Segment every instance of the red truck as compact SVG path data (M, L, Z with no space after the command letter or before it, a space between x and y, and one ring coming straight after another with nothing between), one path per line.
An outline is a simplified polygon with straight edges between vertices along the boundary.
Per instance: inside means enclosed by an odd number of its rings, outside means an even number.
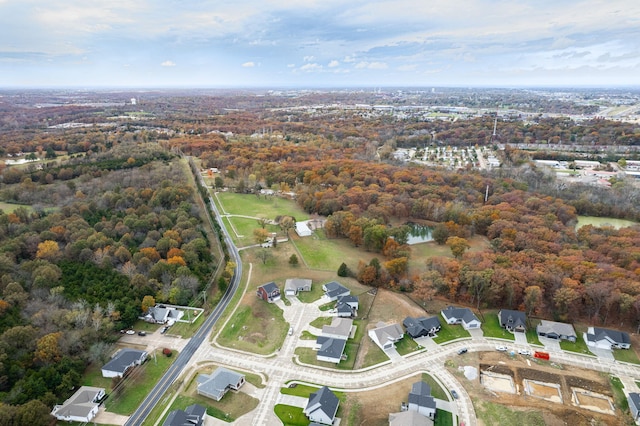
M534 353L534 357L537 358L547 360L549 360L550 356L549 353L545 352L535 351Z

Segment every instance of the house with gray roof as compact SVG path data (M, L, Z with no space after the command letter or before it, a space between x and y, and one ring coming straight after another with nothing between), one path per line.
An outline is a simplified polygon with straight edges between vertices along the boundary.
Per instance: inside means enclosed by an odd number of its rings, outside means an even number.
M368 334L372 341L384 351L395 348L395 343L402 339L404 335L403 329L396 323L388 324L382 323L378 323L376 328L369 330Z
M441 314L447 323L451 325L456 324L461 324L465 330L474 329L480 328L481 322L469 308L460 308L449 306L442 310Z
M257 292L257 297L258 297L270 303L274 302L281 299L281 295L279 287L277 286L275 282L269 282L258 287Z
M123 348L117 352L108 363L101 368L102 376L106 378L119 377L123 377L129 369L141 364L145 362L148 355L146 351L129 348Z
M500 325L508 331L512 332L526 332L526 315L523 311L518 311L505 309L501 309L498 313L498 317Z
M628 400L629 409L631 413L633 420L638 424L640 420L640 393L634 392L629 393L627 398Z
M357 316L357 310L359 306L359 300L357 296L353 295L347 295L338 297L335 310L337 317L353 317Z
M430 385L423 381L419 381L414 383L408 397L408 411L415 411L433 420L435 418L436 410L436 404L435 400L431 395Z
M294 278L285 280L285 296L296 296L300 292L306 291L307 292L311 291L312 287L312 279L307 279Z
M86 386L82 386L69 398L62 405L55 405L51 413L52 416L61 421L86 423L91 422L98 412L100 403L105 396L105 389L101 388Z
M438 317L419 317L418 318L410 317L405 318L403 324L408 334L413 338L428 336L433 337L441 328L441 324Z
M588 346L596 348L607 349L630 349L630 338L628 334L617 330L607 329L596 327L589 327L586 333L584 333L584 339Z
M219 401L230 390L238 391L245 382L245 376L239 373L227 369L223 367L218 367L214 372L208 375L206 374L200 374L197 378L197 394Z
M342 318L338 317L332 319L331 325L324 325L322 329L322 335L324 336L337 338L342 339L348 339L351 335L353 327L353 319L349 318Z
M315 392L310 394L308 402L303 411L310 421L324 425L333 425L339 405L339 399L328 387L324 386Z
M541 322L537 325L536 330L537 334L542 337L546 337L551 339L562 340L566 340L572 342L576 342L577 336L573 326L570 324L560 322L541 320Z
M185 313L181 310L177 309L176 307L164 305L156 305L148 309L147 314L143 318L145 321L158 324L172 324L179 320Z
M313 348L317 350L316 358L319 361L329 362L337 364L341 361L346 345L347 339L343 339L324 336L317 336L315 347Z
M350 295L350 290L339 283L335 281L327 283L322 286L323 290L325 293L325 297L332 301L336 300L340 297Z
M170 412L163 424L163 426L202 426L204 423L204 419L206 412L206 407L196 404L188 406L185 410L175 410Z

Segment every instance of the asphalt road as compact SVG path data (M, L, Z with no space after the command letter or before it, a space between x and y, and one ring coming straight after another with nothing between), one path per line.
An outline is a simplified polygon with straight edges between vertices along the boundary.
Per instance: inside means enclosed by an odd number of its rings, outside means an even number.
M141 425L151 411L158 403L160 399L166 392L170 385L174 383L190 360L195 352L201 345L228 305L239 286L239 282L242 276L242 266L238 250L233 243L227 230L224 224L220 221L220 225L223 233L224 239L228 248L230 257L237 265L229 286L222 298L213 311L179 354L176 359L158 382L125 424L128 426L137 426ZM209 202L212 210L215 214L216 219L221 217L211 196L209 196ZM204 182L201 182L204 188Z

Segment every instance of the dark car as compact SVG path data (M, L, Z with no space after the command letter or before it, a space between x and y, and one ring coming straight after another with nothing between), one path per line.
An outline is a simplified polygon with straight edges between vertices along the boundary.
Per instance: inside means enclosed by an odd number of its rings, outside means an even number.
M139 331L138 334L140 336L146 336L146 331Z
M468 352L468 350L465 346L464 348L462 348L457 351L458 355L460 355L464 354Z
M451 390L451 394L454 399L458 399L459 397L456 391L452 389Z

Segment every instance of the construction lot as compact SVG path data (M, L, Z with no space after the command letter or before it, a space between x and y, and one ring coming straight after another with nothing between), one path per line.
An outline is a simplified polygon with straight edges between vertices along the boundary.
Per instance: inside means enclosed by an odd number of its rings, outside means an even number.
M455 372L474 402L479 414L485 410L498 404L516 412L536 413L537 418L543 423L522 421L520 426L531 424L560 425L625 425L627 415L614 405L614 398L608 375L593 371L580 369L565 365L560 365L523 356L497 352L483 352L456 359ZM460 373L458 367L471 365L479 370L478 379L469 380ZM489 425L482 420L482 414L478 416L480 425Z

